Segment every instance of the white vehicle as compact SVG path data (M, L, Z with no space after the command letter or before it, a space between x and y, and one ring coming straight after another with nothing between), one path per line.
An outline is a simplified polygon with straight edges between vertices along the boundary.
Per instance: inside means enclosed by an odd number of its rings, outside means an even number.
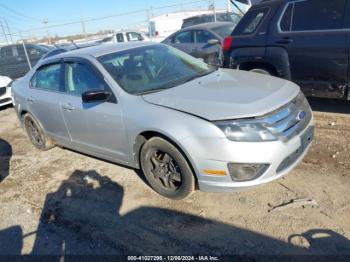
M108 37L105 38L100 42L105 43L119 43L123 42L142 41L150 41L150 40L146 35L141 32L133 31L120 31L122 32L117 32L113 34Z
M8 77L4 76L0 76L0 106L6 106L4 105L12 104L11 90L10 83L13 81Z

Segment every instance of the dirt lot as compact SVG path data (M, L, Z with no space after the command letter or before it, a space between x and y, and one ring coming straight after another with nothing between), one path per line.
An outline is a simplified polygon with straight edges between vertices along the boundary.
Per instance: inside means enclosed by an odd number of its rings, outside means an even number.
M316 138L311 150L303 162L285 178L249 191L236 193L209 193L197 192L185 201L173 201L160 197L145 184L141 174L131 169L109 163L60 148L55 148L47 152L39 152L32 147L19 125L13 108L9 107L0 111L0 154L1 158L0 195L0 254L142 254L214 254L350 254L350 103L321 100L313 100L312 105L315 110ZM312 199L301 207L297 199ZM291 200L297 200L288 205Z

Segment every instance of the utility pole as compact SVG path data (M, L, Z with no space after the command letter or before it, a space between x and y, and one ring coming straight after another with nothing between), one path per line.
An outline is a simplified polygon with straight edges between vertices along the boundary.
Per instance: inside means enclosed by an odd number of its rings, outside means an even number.
M152 41L153 35L153 30L151 24L151 20L150 9L147 9L147 15L148 29L149 33L150 41Z
M24 49L24 51L28 65L30 70L32 69L31 61L30 61L26 47L25 42L21 33L20 31L19 34L22 41L22 45Z
M231 4L230 0L227 0L227 12L231 12Z
M81 24L84 37L86 40L87 36L86 29L84 20L82 18L81 20Z
M7 28L8 33L10 37L11 43L13 43L13 40L11 32L6 18L3 18L5 22L5 24Z
M51 44L50 36L47 28L46 31L46 32L48 40L48 44ZM48 20L46 19L42 21L44 22L43 23L45 26L46 27L48 23Z
M0 25L2 29L6 42L8 43L8 39L5 31L4 28L2 21L0 19Z
M214 20L214 22L218 22L217 21L216 11L215 0L213 0L213 4L212 2L213 6Z

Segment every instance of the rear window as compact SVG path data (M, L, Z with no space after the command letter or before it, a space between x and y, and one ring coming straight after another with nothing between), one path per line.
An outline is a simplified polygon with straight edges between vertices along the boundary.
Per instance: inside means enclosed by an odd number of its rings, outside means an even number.
M254 33L262 22L264 18L267 14L269 10L269 8L265 7L267 8L263 8L255 9L250 11L244 16L239 24L238 24L236 33L241 34L250 34Z
M234 28L234 25L224 25L226 26L222 26L215 28L212 29L212 30L219 35L224 38L225 37L229 35L231 35L232 32Z
M280 27L282 31L303 31L326 30L342 29L343 27L345 8L346 4L346 0L327 1L311 0L302 1L290 4L286 10L282 18L280 23Z

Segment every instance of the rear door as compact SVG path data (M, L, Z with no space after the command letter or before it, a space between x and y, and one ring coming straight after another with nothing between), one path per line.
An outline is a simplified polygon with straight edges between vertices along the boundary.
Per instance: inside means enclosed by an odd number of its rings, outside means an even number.
M43 126L46 132L56 140L66 143L70 140L67 128L63 119L60 104L60 100L63 94L63 76L62 65L60 61L57 61L52 63L42 66L35 73L30 82L30 97L27 97L27 102L29 107L29 111L36 117Z
M124 161L126 160L125 151L125 134L124 125L122 119L122 107L117 101L115 95L109 100L104 102L82 103L82 93L91 90L103 90L113 92L97 69L87 61L82 59L65 59L65 88L66 92L64 96L61 100L61 105L65 121L72 141L75 147L81 148L83 151L90 152L103 156Z
M349 31L343 28L345 17L346 0L329 1L309 0L290 2L284 9L279 19L277 28L272 39L272 45L281 46L286 49L288 53L292 80L301 85L306 94L311 95L338 98L343 98L347 85L349 42Z

